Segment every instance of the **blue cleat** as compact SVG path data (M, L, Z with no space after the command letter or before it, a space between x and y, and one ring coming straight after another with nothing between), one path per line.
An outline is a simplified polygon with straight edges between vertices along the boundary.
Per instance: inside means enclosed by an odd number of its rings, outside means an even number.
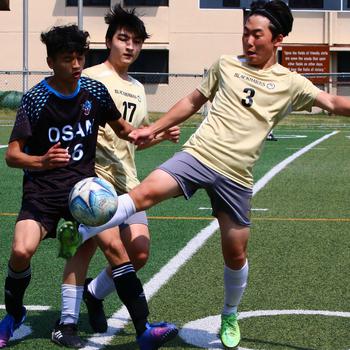
M23 305L22 309L23 315L21 320L17 323L15 321L14 317L8 314L6 315L0 323L0 348L2 348L6 347L9 340L13 335L14 331L20 327L23 323L25 321L26 315L26 309Z
M155 350L159 348L168 341L172 339L177 335L178 331L177 327L171 323L163 322L161 323L146 324L147 329L145 330L143 334L137 337L137 342L139 346L140 350Z

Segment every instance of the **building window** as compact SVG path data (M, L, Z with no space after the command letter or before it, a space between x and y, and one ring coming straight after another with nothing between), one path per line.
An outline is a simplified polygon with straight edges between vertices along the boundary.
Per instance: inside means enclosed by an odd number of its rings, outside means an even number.
M168 84L169 62L169 50L145 49L141 51L141 52L138 58L129 68L130 75L144 84L159 84L161 83ZM85 68L87 68L104 62L108 56L108 51L105 49L90 49L86 55ZM148 74L141 74L146 73Z
M289 0L289 4L290 8L299 9L323 9L324 7L324 1L322 0Z
M124 6L143 6L147 7L148 6L169 6L169 0L124 0Z
M206 8L210 9L231 8L249 8L249 1L245 0L200 0L199 4L201 9L205 9Z
M132 76L139 81L144 84L161 84L159 83L168 84L169 62L169 50L147 49L141 50L141 52L137 60L129 67L129 71ZM133 74L133 72L150 73L159 73L157 74Z
M83 0L83 6L92 7L110 7L110 0ZM78 0L66 0L66 5L67 7L78 6Z
M337 55L337 72L340 73L350 73L350 52L348 51L344 51L342 52L338 52ZM350 77L348 76L344 77L346 76L341 77L341 75L338 79L339 82L348 82L350 81Z
M10 10L9 1L10 0L0 0L0 11L8 11Z
M350 0L282 0L292 9L298 11L312 10L317 11L332 11L350 10ZM249 9L251 4L252 0L199 0L199 7L202 9L233 9L237 8L245 9Z
M223 0L223 7L234 7L232 8L236 7L236 8L240 6L240 0Z
M86 56L85 67L85 68L99 64L103 62L107 59L108 55L108 53L107 49L89 49L89 50Z
M296 10L317 10L326 11L330 10L339 11L342 9L342 2L345 0L288 0L290 1L283 0L288 3L289 3L290 8Z

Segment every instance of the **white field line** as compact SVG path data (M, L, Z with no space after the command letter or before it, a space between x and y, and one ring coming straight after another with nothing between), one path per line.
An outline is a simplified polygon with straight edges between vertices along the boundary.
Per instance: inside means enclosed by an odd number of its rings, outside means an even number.
M214 233L219 227L217 220L213 220L210 224L199 232L195 237L190 240L184 248L180 251L156 274L144 285L144 290L148 300L181 268L205 243ZM123 329L130 319L127 309L124 306L114 313L108 321L108 328L106 333L102 334L95 334L88 339L88 344L82 349L89 350L97 350L102 348L111 342L114 336ZM328 134L306 146L295 153L278 164L265 174L255 185L253 189L253 195L259 192L269 181L289 164L302 155L307 152L320 143L339 132L337 131Z
M35 305L25 305L25 306L27 310L36 311L46 311L51 309L51 306ZM5 305L0 305L0 309L3 310L5 310Z
M3 148L7 148L9 146L7 145L0 145L0 149Z
M219 350L223 349L221 342L217 335L220 322L220 315L216 315L214 316L209 316L204 318L191 321L184 325L179 332L179 336L187 343L202 349ZM256 317L271 317L283 315L302 315L313 316L336 317L350 318L350 312L343 312L323 310L254 310L256 311L240 312L238 320ZM242 347L238 347L237 350L257 350L255 349Z

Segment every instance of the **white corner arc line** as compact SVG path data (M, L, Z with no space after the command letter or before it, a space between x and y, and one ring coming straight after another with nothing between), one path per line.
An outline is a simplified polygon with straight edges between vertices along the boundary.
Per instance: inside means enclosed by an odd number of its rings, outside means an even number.
M181 250L148 281L144 286L144 290L147 297L149 299L188 261L204 244L214 233L219 227L217 220L215 219L188 242L186 246ZM105 345L109 344L117 333L123 329L130 319L129 314L125 306L123 306L112 315L108 320L108 328L106 333L100 334L95 334L89 338L86 346L81 349L88 350L99 350ZM324 136L301 149L275 166L262 177L255 185L253 189L253 196L263 188L269 181L289 164L302 155L307 152L320 143L332 136L338 133L338 130Z
M213 350L222 350L223 347L217 335L220 327L220 315L214 315L191 321L183 325L179 333L180 338L182 338L185 343L201 348ZM280 316L283 315L298 315L335 317L350 318L350 312L333 311L323 310L297 310L258 310L239 313L239 320L255 317ZM238 350L254 350L256 349L246 348L239 345Z

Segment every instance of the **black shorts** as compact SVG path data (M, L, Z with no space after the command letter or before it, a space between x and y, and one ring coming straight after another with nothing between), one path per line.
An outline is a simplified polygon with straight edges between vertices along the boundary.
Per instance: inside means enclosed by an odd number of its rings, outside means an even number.
M62 190L60 195L56 195L52 197L43 195L41 197L37 195L34 196L26 194L23 196L21 208L17 220L18 221L30 219L39 222L47 231L45 238L55 238L58 223L61 218L68 220L74 220L69 210L68 203L68 198L70 189Z

